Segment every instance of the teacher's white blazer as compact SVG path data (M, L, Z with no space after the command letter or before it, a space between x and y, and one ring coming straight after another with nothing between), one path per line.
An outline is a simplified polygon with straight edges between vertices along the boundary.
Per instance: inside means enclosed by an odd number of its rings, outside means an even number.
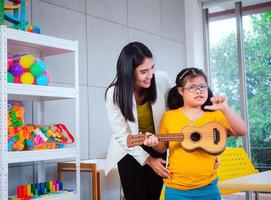
M128 134L139 134L138 126L136 106L135 98L133 96L133 114L135 118L135 122L126 121L121 112L121 111L117 105L113 103L113 97L114 87L111 87L108 91L106 97L106 108L109 121L111 127L113 132L107 154L105 165L105 174L107 174L112 168L116 166L119 161L127 154L129 154L132 156L143 166L145 162L149 155L142 147L138 146L130 148L127 147L127 138ZM157 71L155 74L156 85L157 89L157 97L156 101L152 106L153 119L156 132L160 131L159 130L159 126L162 116L166 109L166 103L167 93L170 88L170 82L167 74L161 71Z

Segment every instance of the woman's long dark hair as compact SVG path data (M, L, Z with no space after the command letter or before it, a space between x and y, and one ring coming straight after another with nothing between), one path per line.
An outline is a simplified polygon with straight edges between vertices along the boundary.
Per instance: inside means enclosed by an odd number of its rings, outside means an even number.
M114 86L113 102L118 105L125 119L131 121L135 121L132 109L133 109L133 100L134 78L134 70L140 65L144 62L145 58L153 58L151 51L143 44L139 42L133 42L126 45L122 50L119 56L117 63L117 73L111 84L107 87L105 94L105 99L109 88ZM154 103L156 100L157 95L156 90L155 77L153 76L150 87L146 89L146 100Z
M176 109L181 107L185 104L184 103L182 95L180 95L178 91L178 87L184 87L188 79L192 79L196 77L200 76L204 78L207 84L208 84L208 81L206 76L202 70L197 68L186 68L177 74L176 81L175 80L176 86L172 87L168 93L167 102L169 109ZM202 110L207 111L207 110L203 108L207 105L212 105L212 103L210 100L212 96L213 98L213 94L210 88L208 86L208 97L205 103L201 106Z

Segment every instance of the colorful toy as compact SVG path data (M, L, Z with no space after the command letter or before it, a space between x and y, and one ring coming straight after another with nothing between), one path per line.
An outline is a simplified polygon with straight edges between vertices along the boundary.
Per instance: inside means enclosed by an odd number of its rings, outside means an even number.
M10 72L8 72L7 75L7 79L9 83L13 83L14 81L14 77L12 73Z
M21 83L24 84L33 84L34 82L34 77L31 73L27 72L25 72L21 77Z
M17 101L15 102L8 102L8 150L23 150L25 146L24 140L27 138L27 134L24 129L20 129L24 122L24 107L22 103Z
M46 63L43 61L35 58L33 55L29 54L21 53L22 54L17 54L11 59L10 57L7 78L9 83L35 84L38 85L47 86L49 83L49 74L47 70L46 69Z
M20 77L14 77L14 79L13 83L21 84L21 80Z
M29 32L40 34L41 32L40 28L34 25L29 25L27 29L28 33Z
M3 25L4 23L4 0L0 0L0 25Z
M37 64L42 71L43 73L46 69L46 65L44 61L38 60L36 62L36 66Z
M16 101L9 101L8 104L8 151L35 150L52 149L59 148L63 148L65 144L72 143L74 142L74 138L65 125L61 124L57 124L44 126L29 124L31 125L24 125L24 107L22 102Z
M42 74L42 75L36 78L36 83L37 85L41 85L45 86L48 85L49 81L48 75L44 74Z
M47 199L51 199L50 197L54 198L53 197L53 195L60 194L63 196L64 195L69 192L73 192L74 191L70 189L66 190L63 189L63 184L61 181L57 180L53 180L51 181L43 182L39 183L35 183L26 185L21 185L17 186L17 195L16 197L12 197L13 200L18 200L18 199L22 200L33 199L42 198L43 196Z
M41 75L43 71L43 69L41 65L38 64L40 63L37 63L33 64L30 68L30 70L29 70L31 74L34 74L32 75L37 77Z
M8 142L8 150L11 151L20 151L25 149L25 140L28 140L29 138L28 130L27 127L9 127L8 130L9 131L8 134L9 141Z
M8 103L8 126L17 127L19 127L23 125L24 121L24 107L22 103L23 102L15 101L11 101L9 102Z
M33 55L29 54L28 55L24 55L19 58L19 64L22 66L27 69L31 67L30 66L34 64L35 62L35 57Z
M9 70L10 66L13 62L12 58L8 58L7 66L7 70Z
M26 4L27 4L26 0L19 0L21 1L13 0L8 0L14 4L12 5L4 5L4 9L7 10L13 10L13 15L11 15L8 13L4 13L4 19L14 24L14 28L22 30L26 30L26 27L27 23L25 19L26 17ZM20 17L19 14L19 10L20 12Z
M13 23L13 25L11 28L27 31L35 33L40 33L40 29L37 26L33 25L28 25L28 23L26 20L26 5L28 5L28 1L24 0L8 0L8 1L13 3L13 5L5 5L5 1L4 0L0 0L0 25L2 25L4 24L4 20L6 20L11 23ZM13 11L13 15L7 12L4 11L6 10L11 10Z
M16 77L17 77L22 75L24 71L22 66L18 63L14 63L14 64L10 66L10 72Z
M63 148L65 144L72 143L74 142L74 138L68 130L65 125L61 124L55 124L57 125L44 126L32 125L28 125L17 127L10 126L8 130L8 151L29 150L39 150L50 149Z

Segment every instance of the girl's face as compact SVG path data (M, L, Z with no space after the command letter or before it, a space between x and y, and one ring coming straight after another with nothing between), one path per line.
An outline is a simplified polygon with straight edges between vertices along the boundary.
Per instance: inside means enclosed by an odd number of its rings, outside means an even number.
M151 84L151 80L153 76L154 72L154 62L152 58L145 58L143 63L137 67L134 71L134 75L135 87L138 88L149 88Z
M187 80L184 87L180 87L179 89L179 93L183 96L184 104L186 106L195 107L199 107L203 105L206 101L208 97L208 86L203 76L198 76L194 78L192 78Z

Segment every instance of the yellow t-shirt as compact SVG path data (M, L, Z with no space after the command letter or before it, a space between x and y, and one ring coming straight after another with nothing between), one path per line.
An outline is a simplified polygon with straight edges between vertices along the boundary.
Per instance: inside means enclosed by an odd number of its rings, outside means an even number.
M148 101L141 105L137 105L137 111L138 121L139 131L142 132L150 132L154 134L155 132L154 124L153 121L153 117L151 103Z
M202 187L207 185L213 181L217 176L215 168L214 170L215 157L199 149L191 152L188 152L181 148L180 142L169 142L169 163L168 167L171 174L172 179L163 179L167 187L183 190L188 190ZM172 110L165 112L161 122L160 129L160 133L177 133L181 131L184 127L190 125L191 121L185 115L181 108ZM227 129L229 129L229 125L225 117L222 113L218 111L212 112L206 112L198 118L192 122L192 125L196 127L200 127L209 122L218 122Z

